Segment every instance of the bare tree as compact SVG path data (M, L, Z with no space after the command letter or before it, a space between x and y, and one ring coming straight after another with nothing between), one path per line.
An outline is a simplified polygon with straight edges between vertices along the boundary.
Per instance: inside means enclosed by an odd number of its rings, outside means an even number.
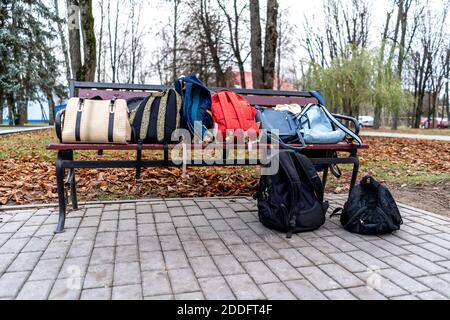
M63 29L63 21L60 19L57 20L57 25L58 33L64 58L64 62L66 71L66 78L68 83L72 76L71 73L71 70L69 58L69 54L67 46L65 33ZM55 14L59 19L60 16L58 4L58 0L54 0L54 4Z

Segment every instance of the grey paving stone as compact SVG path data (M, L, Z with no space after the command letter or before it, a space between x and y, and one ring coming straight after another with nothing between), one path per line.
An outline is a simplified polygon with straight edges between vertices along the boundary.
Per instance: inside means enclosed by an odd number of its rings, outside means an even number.
M438 292L443 295L447 298L450 298L450 283L447 283L449 282L443 280L436 276L426 276L428 277L423 277L417 278L415 279L427 286L433 290Z
M398 245L392 243L388 241L381 239L379 240L371 241L373 244L381 248L395 256L408 254L409 252Z
M225 231L230 231L232 230L230 226L227 224L225 220L221 219L219 220L211 220L209 221L210 225L214 228L214 230L218 232Z
M159 238L162 250L164 251L173 250L181 250L182 248L182 246L179 238L175 235L168 235L166 236L159 236ZM197 240L195 239L190 239L193 240Z
M89 264L92 265L106 264L110 264L114 263L115 260L114 256L115 252L115 248L113 247L98 247L93 249Z
M112 299L115 300L141 300L142 298L142 288L140 284L134 284L136 285L115 286L112 289Z
M312 266L312 263L295 249L291 248L292 249L281 249L278 251L280 255L292 265L292 266L297 267Z
M103 211L112 211L119 210L120 206L120 204L118 203L112 203L108 204L105 204Z
M66 232L69 229L73 228L74 229L78 228L80 226L82 218L80 217L76 217L72 218L66 218L65 222L65 226Z
M252 249L258 256L261 260L276 259L280 258L281 257L278 252L277 252L273 249L266 243L251 243L250 246Z
M143 204L145 205L137 205L136 208L136 213L138 214L147 213L151 213L151 206L147 204Z
M185 254L183 250L175 250L171 251L167 251L163 252L167 269L169 270L172 269L176 269L185 268L189 267L189 264Z
M356 300L356 297L351 294L348 290L344 289L338 289L334 290L331 290L322 292L327 296L328 299L333 300Z
M46 241L43 242L48 244L48 245L43 253L41 259L62 259L66 257L68 251L72 243L68 242L57 242L53 241L54 239L49 243Z
M80 300L109 300L111 297L111 293L112 289L108 287L109 288L100 288L84 289L81 291L81 295Z
M447 260L450 259L450 250L446 249L441 246L434 243L430 243L426 242L428 243L418 244L421 246L426 249L446 258Z
M119 221L125 219L135 219L136 217L136 212L133 210L120 210L119 213Z
M97 228L95 227L83 227L85 228L80 228L78 229L74 239L74 241L93 240L95 240L95 238L97 234Z
M340 285L321 270L318 267L313 266L309 267L301 267L297 269L303 276L320 290L330 290L340 288Z
M195 257L189 259L191 265L194 271L197 278L211 277L220 276L220 273L218 269L213 261L211 257Z
M169 277L173 292L176 294L179 293L183 293L192 292L200 290L197 280L191 268L184 268L182 269L168 270Z
M192 241L183 241L182 244L186 253L188 257L193 257L208 256L208 252L202 241L199 241L196 240Z
M11 233L3 233L5 234L0 234L0 247L10 238L14 235Z
M417 281L401 272L395 269L385 269L380 271L380 273L391 281L410 293L417 293L427 291L429 291L429 288L423 285Z
M139 237L144 236L156 236L157 234L156 229L156 225L154 224L138 224L138 235Z
M96 216L85 216L82 220L80 227L96 227L98 226L100 221L100 217Z
M184 206L184 208L188 216L197 215L202 215L202 212L200 208L195 205L196 206Z
M120 210L134 210L135 208L135 203L124 203L120 204Z
M19 300L45 300L47 299L54 282L53 280L43 280L39 281L29 281L25 282L18 295L16 299Z
M137 245L128 245L126 246L117 246L116 249L116 253L115 262L117 263L138 262L139 262Z
M94 207L88 208L86 209L85 216L89 217L92 216L99 216L101 215L103 210L103 206L101 207Z
M236 232L232 231L220 231L222 232L218 232L219 236L227 246L229 246L239 244L243 244L243 243L242 239L238 236Z
M175 295L175 300L204 300L204 296L203 296L202 292L193 292L189 293L184 293Z
M160 223L156 224L156 227L158 235L175 235L177 234L174 224L170 222L171 223Z
M221 219L222 217L219 213L217 209L213 208L207 208L203 209L202 207L202 211L207 220L217 219Z
M304 279L300 279L298 280L286 281L285 284L298 299L303 300L326 300L327 298L309 282Z
M391 300L405 300L403 301L410 300L419 300L419 298L413 295L403 295L405 296L392 297Z
M194 227L209 226L209 223L207 219L203 216L189 216L189 219L192 224Z
M244 274L240 274L236 275L231 275L225 276L226 280L231 288L234 295L240 300L248 300L265 299L264 295L248 275Z
M42 253L38 252L29 252L27 253L22 253L18 254L7 270L7 272L15 272L28 271L32 271L37 263Z
M138 214L137 217L137 224L151 224L155 223L154 216L151 214Z
M389 298L397 296L407 295L409 293L391 281L387 278L382 275L383 270L378 270L376 271L369 271L361 273L356 275L366 282L366 286L375 289L379 292L385 296Z
M361 250L367 253L376 258L382 258L392 256L388 251L384 250L370 242L366 241L360 241L362 242L357 242L353 244Z
M114 286L119 286L133 284L139 284L141 281L140 271L140 267L138 262L130 262L128 263L116 263L114 269Z
M218 256L213 256L213 258L217 266L222 274L224 275L241 274L245 272L241 265L239 263L233 255L216 255Z
M101 265L89 265L87 273L83 285L83 289L96 288L108 287L112 286L113 280L113 276L114 264L103 264Z
M427 291L429 292L425 292L417 294L418 298L424 300L448 300L448 298L441 294L435 291Z
M178 236L180 241L189 241L200 240L200 239L195 228L193 227L185 227L181 228L178 228L177 231ZM178 238L175 236L173 236L173 238Z
M323 253L329 254L332 253L340 252L340 250L333 245L323 239L319 238L312 238L310 239L306 239L307 242L312 246L319 250Z
M166 205L162 203L158 204L151 204L152 210L152 211L156 213L159 212L167 212L168 210Z
M108 247L115 246L116 244L116 233L114 232L99 232L97 235L94 245L94 247Z
M16 296L29 274L28 270L23 272L14 272L4 273L0 278L0 298L12 298Z
M197 231L198 235L202 241L210 240L219 239L219 235L217 233L212 227L208 226L203 226L205 227L196 227L195 230Z
M140 260L139 260L142 272L143 271L164 270L165 268L165 264L163 255L161 251L154 251L152 252L140 252Z
M416 266L423 270L424 270L432 275L446 272L448 270L447 269L439 265L438 264L425 259L417 255L406 255L401 258Z
M188 217L182 216L180 217L176 217L172 218L173 226L174 224L175 228L189 227L192 227L192 225Z
M225 246L221 240L218 240L214 239L212 240L207 240L203 242L203 243L209 252L210 255L222 255L229 254L230 252L226 246Z
M139 237L138 240L139 251L143 252L147 252L160 251L161 249L161 243L157 236L142 236L144 237ZM166 248L169 246L167 245L164 247Z
M265 264L261 261L257 261L253 262L249 262L243 263L243 267L255 282L257 284L271 283L275 282L279 282L279 280Z
M325 237L324 239L339 249L344 252L349 251L353 251L358 249L355 246L341 238L336 236L328 236L330 237Z
M402 248L404 248L412 253L422 257L423 258L430 261L434 262L446 260L445 259L444 257L430 251L417 245L409 245Z
M49 300L78 300L81 292L81 288L77 288L76 286L72 286L70 279L60 279L55 282L49 296Z
M13 222L20 222L20 221L24 222L28 220L33 214L35 210L29 210L25 211L18 211L10 221Z
M42 215L40 216L35 214L23 225L26 226L31 226L36 225L40 226L47 218L47 216Z
M0 233L14 233L18 231L24 223L23 221L12 222L11 220L0 227Z
M243 242L247 244L258 243L262 243L265 241L260 237L252 230L248 228L244 228L246 229L241 229L235 230L235 231L238 235L243 241Z
M354 251L348 253L349 255L363 264L367 267L374 268L387 268L388 266L387 264L363 251Z
M0 254L0 275L3 273L14 260L16 256L17 255L12 253L10 254Z
M342 286L344 288L360 286L365 284L361 280L345 269L339 265L335 264L328 264L319 266L321 270L325 272L329 276ZM306 278L311 281L309 277Z
M260 285L259 287L267 298L269 300L295 300L297 299L284 284L280 282L275 282L277 283L268 283Z
M309 243L307 242L298 235L293 235L292 238L288 239L286 238L285 234L279 234L280 238L281 236L284 243L285 242L291 246L295 248L300 249L304 247L308 247L309 245Z
M400 258L392 256L390 257L383 258L383 261L387 263L396 269L409 276L414 277L418 277L427 275L429 274L425 271Z
M0 248L0 254L9 253L19 253L22 249L27 244L30 239L31 238L25 238L11 239L11 238L3 244Z
M99 225L98 232L116 232L118 229L118 220L102 220Z
M235 297L227 283L223 277L219 276L220 277L203 278L199 279L199 283L205 296L206 300L234 300Z
M170 223L171 221L171 216L167 213L158 213L154 215L155 223Z
M332 263L332 260L325 255L317 249L313 247L309 246L308 247L304 247L297 249L300 253L315 264L318 265L323 264Z
M371 288L367 286L360 286L362 287L350 288L349 291L359 299L364 300L386 300L386 297L381 294L372 288Z
M167 271L149 271L142 273L142 280L143 292L145 297L150 296L156 296L163 295L172 294L172 292L169 281Z
M22 252L43 252L47 247L50 242L51 238L50 236L44 236L42 237L32 237L28 243L26 245L21 251Z
M88 265L89 261L89 256L85 256L83 257L71 258L65 259L63 264L58 275L58 279L71 278L78 278L82 277L84 278Z
M244 244L239 244L237 245L229 245L228 247L237 260L242 263L245 262L254 261L258 261L260 260L257 256L251 249L248 245Z
M40 280L53 280L57 278L59 272L64 260L62 259L50 259L46 260L40 260L35 267L32 272L29 278L29 281Z
M118 246L123 245L132 245L137 244L137 232L135 231L119 231L117 235L117 244Z
M94 244L94 240L79 240L81 241L76 241L72 242L72 244L67 254L67 257L70 258L76 257L87 256L91 255L93 248Z
M14 235L10 238L14 239L19 238L27 238L32 237L39 227L40 226L22 226L18 231L14 233Z
M271 260L266 260L265 262L271 270L276 275L277 275L279 279L283 281L301 279L302 275L293 267L284 260L280 259L273 259Z
M116 222L119 218L119 212L116 210L112 210L114 211L104 211L101 217L101 221L114 220L116 220Z
M233 229L231 230L235 230L235 231L239 230L248 229L247 225L239 218L227 218L229 219L225 219L227 224Z
M183 207L169 207L168 209L171 217L186 216L186 213Z

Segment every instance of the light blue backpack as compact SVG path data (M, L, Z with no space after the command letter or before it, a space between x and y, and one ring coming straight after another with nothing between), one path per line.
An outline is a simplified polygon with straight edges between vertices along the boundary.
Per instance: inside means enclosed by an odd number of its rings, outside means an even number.
M299 133L302 135L306 144L335 144L341 142L348 136L352 138L360 145L362 145L362 141L360 137L335 118L322 104L309 104L304 107L302 111L298 116L300 127Z

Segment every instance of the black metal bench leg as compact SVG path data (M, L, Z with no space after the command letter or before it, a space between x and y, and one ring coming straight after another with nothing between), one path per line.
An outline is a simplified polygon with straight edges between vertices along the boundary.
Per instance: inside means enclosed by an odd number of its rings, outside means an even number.
M79 209L78 208L77 196L76 191L76 182L75 173L75 169L72 168L71 171L71 179L70 183L71 193L71 198L72 208L75 210Z
M359 157L356 155L351 156L355 159L355 160L353 164L353 169L350 186L349 194L350 194L356 183L356 180L358 176L359 168Z
M66 213L66 205L64 181L65 171L62 164L63 158L61 150L57 156L56 163L56 167L57 189L58 194L59 214L59 218L57 226L55 233L60 233L64 232L65 219Z

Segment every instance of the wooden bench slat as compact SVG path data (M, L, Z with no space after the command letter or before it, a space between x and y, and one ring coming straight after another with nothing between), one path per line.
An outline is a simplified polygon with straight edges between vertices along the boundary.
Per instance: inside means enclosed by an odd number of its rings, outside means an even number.
M55 143L51 143L45 148L48 150L62 151L63 150L137 150L137 144L75 144ZM332 150L337 151L341 150L364 149L370 148L366 143L360 146L355 144L341 143L337 144L321 144L309 145L305 148L308 150ZM160 144L143 144L143 150L164 150L164 145ZM210 144L208 145L192 145L193 148L203 148L207 147L211 149L219 145ZM241 145L234 145L235 148L242 148L247 146ZM172 148L180 145L173 144L168 147ZM291 146L298 147L301 145L293 144ZM267 145L257 145L260 147L264 147Z

